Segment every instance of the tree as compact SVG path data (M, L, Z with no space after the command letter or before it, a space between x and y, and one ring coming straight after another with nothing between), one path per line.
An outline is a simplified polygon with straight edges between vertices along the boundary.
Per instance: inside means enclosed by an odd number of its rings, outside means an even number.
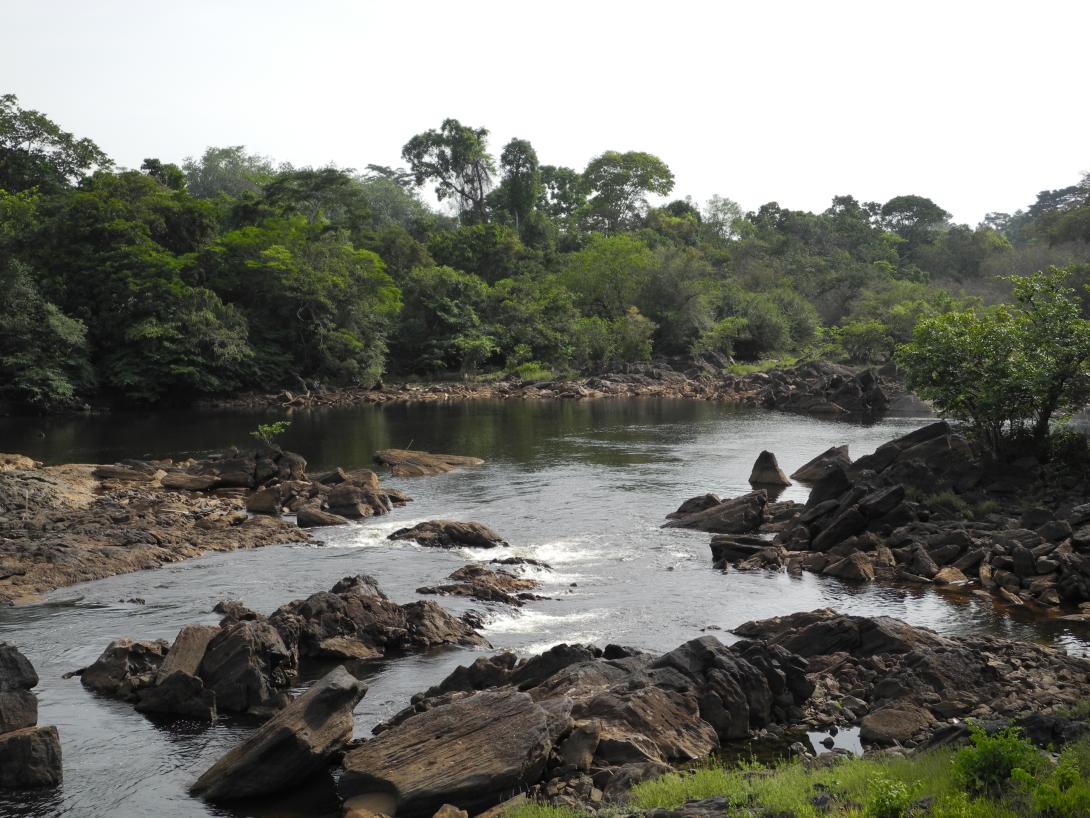
M607 151L590 162L582 175L586 184L593 193L589 201L589 217L592 224L609 234L634 226L647 207L648 194L666 195L673 189L674 177L667 165L660 159L649 153Z
M1052 417L1058 412L1080 409L1090 397L1090 322L1080 316L1080 304L1073 291L1064 285L1069 272L1057 267L1025 277L1012 276L1016 306L999 305L983 310L952 312L918 323L911 342L897 351L910 385L924 399L932 400L943 414L969 423L982 442L996 453L1002 452L1009 440L1028 432L1043 454Z
M77 406L92 377L86 353L86 329L82 322L64 315L57 307L44 299L34 285L30 269L15 260L0 270L0 400L38 412Z
M654 256L643 241L628 235L593 235L583 249L568 256L560 278L575 295L577 303L584 313L611 319L625 314L628 307L636 304L647 283L654 261Z
M278 170L269 158L246 152L245 147L241 146L209 147L198 161L190 156L184 160L182 168L186 175L188 192L194 197L206 199L223 195L236 198L249 194L259 195L264 184L272 180Z
M20 108L15 94L0 95L0 189L13 193L37 187L44 192L56 192L74 183L95 169L103 169L111 166L112 162L94 142L86 138L77 138L37 111Z
M447 266L478 275L490 284L514 274L518 264L525 255L525 249L514 230L507 226L495 224L475 224L435 233L428 242L427 250L438 264Z
M513 222L516 230L520 232L537 204L542 192L542 175L537 155L529 141L520 139L512 139L503 149L500 159L500 166L503 174L501 183L494 193L496 205L508 213Z
M708 234L716 239L725 241L736 237L737 233L735 223L744 216L741 207L731 199L717 195L712 195L706 203L702 212L702 221Z
M165 187L177 191L184 191L186 187L186 177L183 171L176 164L163 162L156 158L148 158L143 161L140 169Z
M393 354L399 370L424 374L440 373L465 367L468 354L470 369L480 364L479 356L487 344L480 340L489 336L480 316L488 296L488 287L478 277L444 266L415 268L403 280L401 290L404 305L393 345Z
M402 157L408 164L418 187L429 181L434 181L436 197L441 201L451 197L457 201L464 218L481 224L487 220L486 198L491 188L495 165L487 147L488 129L482 128L476 129L462 125L457 119L446 119L438 130L432 129L411 138L402 149Z
M582 175L573 169L561 166L544 165L540 167L542 185L539 193L538 208L562 225L568 226L568 221L577 215L586 205L588 193L586 181Z

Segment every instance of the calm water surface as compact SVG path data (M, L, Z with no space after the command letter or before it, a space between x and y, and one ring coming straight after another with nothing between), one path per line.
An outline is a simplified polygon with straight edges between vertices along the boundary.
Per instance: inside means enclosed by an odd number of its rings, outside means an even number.
M378 521L318 532L320 542L199 558L156 571L121 576L59 590L41 605L0 610L0 638L17 644L39 669L40 723L58 725L64 750L65 784L51 793L0 796L0 816L87 816L91 817L336 815L329 786L317 786L288 798L226 811L188 797L185 787L253 727L231 722L208 724L152 721L126 704L97 697L61 674L91 663L113 637L172 639L183 623L215 623L214 604L230 597L265 613L356 573L374 574L391 597L402 603L417 598L415 588L437 582L466 562L518 554L547 561L555 570L536 572L549 598L516 611L463 600L441 600L455 613L474 608L488 614L487 636L496 648L531 654L563 641L616 642L662 652L709 629L718 634L746 620L827 606L858 614L888 614L950 634L995 633L1050 642L1087 653L1087 633L1051 623L1001 617L989 603L926 591L850 586L831 579L760 572L724 574L711 569L707 534L660 529L662 518L684 499L710 490L729 497L747 491L750 466L763 447L773 450L787 473L832 445L848 443L855 458L926 421L921 418L895 418L865 426L736 409L703 402L629 400L588 402L430 404L294 414L284 445L307 456L312 468L366 466L378 447L411 447L483 456L488 465L433 477L387 481L409 492L416 502ZM264 413L188 414L78 419L52 422L0 420L0 451L19 451L50 462L107 462L128 456L183 456L248 441L247 431L279 415ZM369 691L356 710L357 737L407 704L409 697L480 654L466 648L394 659L365 667ZM432 550L383 539L393 529L438 516L486 522L508 538L511 548L489 552ZM784 498L804 500L806 489L791 486ZM140 596L146 606L118 601Z

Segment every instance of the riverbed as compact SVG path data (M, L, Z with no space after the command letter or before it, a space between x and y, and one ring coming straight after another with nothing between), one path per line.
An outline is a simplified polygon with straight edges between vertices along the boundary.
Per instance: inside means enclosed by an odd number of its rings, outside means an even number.
M950 634L981 632L1050 642L1080 653L1090 653L1090 634L1076 626L1001 613L989 602L967 596L876 585L857 586L811 575L713 571L706 533L660 529L664 516L689 497L711 491L730 497L750 490L746 480L757 453L770 448L788 473L830 446L848 443L855 458L931 419L894 417L868 425L803 418L703 402L634 399L584 402L486 402L404 405L294 414L282 444L307 456L311 469L367 466L379 447L408 447L481 456L488 464L433 477L384 480L415 498L409 506L363 524L320 530L317 543L207 556L154 571L120 576L55 591L40 605L0 610L0 640L14 642L39 671L40 723L58 725L64 750L64 784L52 793L0 795L0 816L77 816L83 817L337 815L330 786L317 786L290 799L226 810L188 797L186 787L251 728L249 724L150 720L127 705L95 696L61 674L87 665L117 636L172 639L181 624L218 622L211 608L222 599L236 599L261 612L331 586L343 576L368 572L398 602L412 601L417 587L437 583L465 562L508 556L534 557L553 567L533 570L548 598L518 610L445 597L438 601L453 611L479 610L487 617L486 636L496 648L531 654L562 642L618 643L660 652L707 632L729 641L728 629L746 620L827 606L851 613L891 615ZM18 451L49 462L109 462L125 457L182 457L249 442L248 431L283 414L180 413L41 421L0 420L0 451ZM480 654L470 649L452 649L361 666L370 689L356 710L356 736L403 708L411 697ZM512 545L506 549L440 551L384 539L393 529L436 517L477 520L497 529ZM804 501L807 489L792 485L782 497Z

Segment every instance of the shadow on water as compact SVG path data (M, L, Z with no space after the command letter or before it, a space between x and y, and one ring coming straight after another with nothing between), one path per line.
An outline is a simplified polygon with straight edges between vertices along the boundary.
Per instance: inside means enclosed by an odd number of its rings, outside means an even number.
M263 613L323 589L347 575L371 573L396 602L418 600L415 588L437 583L465 563L519 555L543 560L553 569L532 569L547 599L513 610L455 597L439 601L457 616L474 609L486 618L485 635L495 647L530 655L562 642L614 642L660 653L707 631L731 642L729 630L747 620L827 606L862 615L887 614L949 634L987 633L1048 642L1086 653L1087 635L1070 623L1042 622L1023 611L1008 617L987 600L920 589L846 585L834 579L759 572L718 572L711 568L707 534L659 527L665 516L686 498L711 491L727 497L745 493L751 466L761 449L773 450L788 473L831 446L848 443L855 458L923 423L921 418L890 418L865 426L743 410L710 403L658 400L426 404L294 413L284 445L306 455L313 469L367 466L378 447L407 446L485 457L488 465L429 478L388 480L415 498L409 506L363 524L320 531L315 542L200 557L147 572L119 576L56 591L42 605L0 610L0 638L20 646L39 670L40 723L58 725L64 751L65 783L53 792L0 796L0 818L62 816L83 818L336 815L331 778L321 778L311 790L226 811L189 797L188 788L204 770L251 731L251 725L227 720L210 725L152 722L126 704L94 696L63 673L89 665L113 638L172 639L182 623L216 624L215 604L233 598ZM137 455L178 457L249 441L247 431L284 413L184 413L0 422L0 451L19 451L49 462L107 461ZM357 738L405 707L412 696L483 653L480 649L451 649L356 665L369 690L355 710ZM394 529L435 517L483 521L498 530L512 545L490 551L429 549L385 539ZM806 489L791 485L782 499L805 500ZM303 683L319 677L323 667L305 667ZM145 606L117 601L144 598Z

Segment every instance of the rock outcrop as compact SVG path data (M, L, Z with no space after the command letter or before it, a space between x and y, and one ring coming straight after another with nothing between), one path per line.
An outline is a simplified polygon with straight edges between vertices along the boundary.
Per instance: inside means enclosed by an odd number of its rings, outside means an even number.
M56 726L37 726L38 716L37 699L32 689L38 684L38 676L30 662L16 647L8 643L0 642L0 789L16 789L55 786L61 782L63 774L60 740Z
M464 522L449 520L433 520L423 522L408 528L399 529L388 536L389 540L412 540L423 546L447 548L490 548L504 546L508 544L500 535L486 525L476 522Z
M664 528L684 528L716 533L748 533L756 531L766 519L765 510L768 500L765 490L759 490L736 498L730 499L692 511L686 511L685 508L692 508L700 502L699 498L694 498L682 504L679 510L668 515Z
M806 662L783 648L745 641L728 648L710 636L691 641L659 657L616 646L561 645L532 658L520 660L510 654L485 657L455 671L439 685L413 698L413 705L376 729L377 736L346 755L340 789L347 799L375 793L393 794L398 815L429 815L444 802L475 813L529 787L531 795L562 791L593 773L596 781L586 788L607 788L610 781L636 780L636 768L664 769L665 764L703 759L725 742L759 729L797 719L814 686L806 674Z
M835 468L839 467L846 470L852 465L847 444L831 448L809 461L791 474L791 478L800 482L810 484L816 483Z
M389 469L394 476L421 476L445 473L453 470L458 467L482 465L485 461L480 458L446 454L435 454L423 451L387 449L375 452L374 459L377 464Z
M985 636L946 637L890 617L860 618L825 609L743 624L734 630L735 634L792 652L808 660L808 674L816 689L806 704L805 722L816 728L860 723L863 741L878 744L916 745L952 720L1017 720L1033 714L1061 712L1080 702L1090 681L1090 660L1070 656L1057 648Z
M341 666L329 673L219 760L199 778L192 788L193 793L215 802L269 795L293 787L326 765L333 754L340 750L350 741L353 731L353 709L367 691L364 685Z
M272 716L290 703L290 689L297 681L300 660L359 660L447 645L487 646L488 642L467 624L431 601L418 601L400 605L387 598L372 577L360 576L343 578L332 589L283 606L266 618L235 602L218 604L216 610L225 614L219 626L184 625L171 646L164 641L142 642L122 638L112 642L94 664L78 672L86 688L134 703L138 711L210 719L218 713L239 713L262 717Z
M448 578L450 582L440 585L417 588L417 593L428 594L463 596L487 602L499 602L514 606L521 606L525 601L541 599L530 592L541 585L535 580L516 576L506 571L494 571L479 565L466 565L450 574Z

